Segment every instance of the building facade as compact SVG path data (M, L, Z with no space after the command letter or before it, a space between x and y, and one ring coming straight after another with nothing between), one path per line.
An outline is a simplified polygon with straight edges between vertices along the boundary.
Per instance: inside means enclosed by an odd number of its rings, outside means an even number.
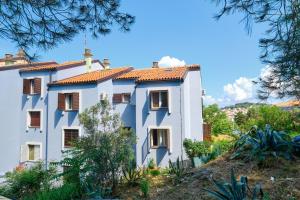
M135 132L137 139L135 150L136 161L138 166L147 165L151 158L160 166L167 166L169 160L175 161L178 157L186 159L183 147L183 139L188 138L195 140L203 140L202 99L202 91L200 69L199 65L195 65L167 68L161 68L155 63L149 69L135 69L129 66L127 67L111 68L108 60L104 58L103 62L93 59L90 51L86 50L85 55L85 60L81 61L68 62L60 64L54 62L32 63L26 62L19 51L17 58L7 57L15 62L7 62L1 66L0 58L0 91L4 94L0 99L1 123L2 130L0 134L0 174L12 169L21 163L33 163L40 160L44 160L48 162L61 160L64 150L71 147L71 141L83 135L85 130L79 125L78 114L103 99L108 99L113 106L115 112L119 113L125 127L131 128ZM22 57L22 63L16 61Z

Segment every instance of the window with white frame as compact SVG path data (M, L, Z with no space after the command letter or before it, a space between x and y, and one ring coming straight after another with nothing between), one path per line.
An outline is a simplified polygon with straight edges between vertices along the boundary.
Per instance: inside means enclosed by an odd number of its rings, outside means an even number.
M152 91L150 92L151 108L152 109L168 108L169 105L168 100L169 102L168 97L168 90L158 90L156 91Z
M28 151L28 160L31 161L37 161L41 159L40 150L41 150L40 145L34 144L29 144L27 145Z
M64 145L63 143L64 148L68 148L72 147L74 142L77 140L78 140L79 136L79 130L77 129L65 129L63 130L64 136L63 134L64 140Z
M169 145L169 129L151 129L150 131L151 147L152 148L167 147L168 149Z

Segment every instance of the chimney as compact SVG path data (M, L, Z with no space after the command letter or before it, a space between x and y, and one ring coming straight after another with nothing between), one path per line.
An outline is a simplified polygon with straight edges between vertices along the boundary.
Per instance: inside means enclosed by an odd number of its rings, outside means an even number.
M7 54L9 53L5 54L5 65L10 65L14 64L13 57L13 55L11 54Z
M104 61L102 62L104 66L104 69L109 69L110 67L110 60L106 58L102 60Z
M153 68L159 68L158 63L157 61L154 61L152 67Z
M23 49L19 49L18 53L15 55L18 57L25 58L26 55L24 50Z
M85 47L84 57L86 68L88 72L91 70L92 62L92 58L93 54L92 54L90 49L86 48Z

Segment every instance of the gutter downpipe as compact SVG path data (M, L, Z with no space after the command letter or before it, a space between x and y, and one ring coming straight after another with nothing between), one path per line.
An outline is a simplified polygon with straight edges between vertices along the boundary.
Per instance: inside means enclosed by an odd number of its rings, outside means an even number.
M181 137L181 160L183 160L183 125L182 110L182 86L183 80L181 80L180 87L180 115L181 125L180 127L181 131L180 129Z
M45 151L45 167L47 171L48 168L48 141L49 127L49 123L48 125L49 121L49 86L47 86L47 96L46 113L46 134ZM49 78L49 83L53 82L52 81L52 71L50 71Z

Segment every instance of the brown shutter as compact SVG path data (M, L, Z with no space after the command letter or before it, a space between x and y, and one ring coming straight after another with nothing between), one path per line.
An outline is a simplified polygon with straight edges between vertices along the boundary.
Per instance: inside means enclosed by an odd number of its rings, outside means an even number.
M170 131L168 128L167 133L167 139L166 137L167 141L167 148L169 152L170 150Z
M23 94L30 94L30 80L28 79L23 79Z
M79 110L79 93L72 93L72 110Z
M65 94L63 93L58 93L58 110L64 111L65 109Z
M33 111L31 112L30 113L30 126L33 127L40 127L40 112L38 111Z
M113 94L113 103L121 103L122 101L122 94Z
M34 81L34 93L37 94L41 94L41 78L35 78Z

